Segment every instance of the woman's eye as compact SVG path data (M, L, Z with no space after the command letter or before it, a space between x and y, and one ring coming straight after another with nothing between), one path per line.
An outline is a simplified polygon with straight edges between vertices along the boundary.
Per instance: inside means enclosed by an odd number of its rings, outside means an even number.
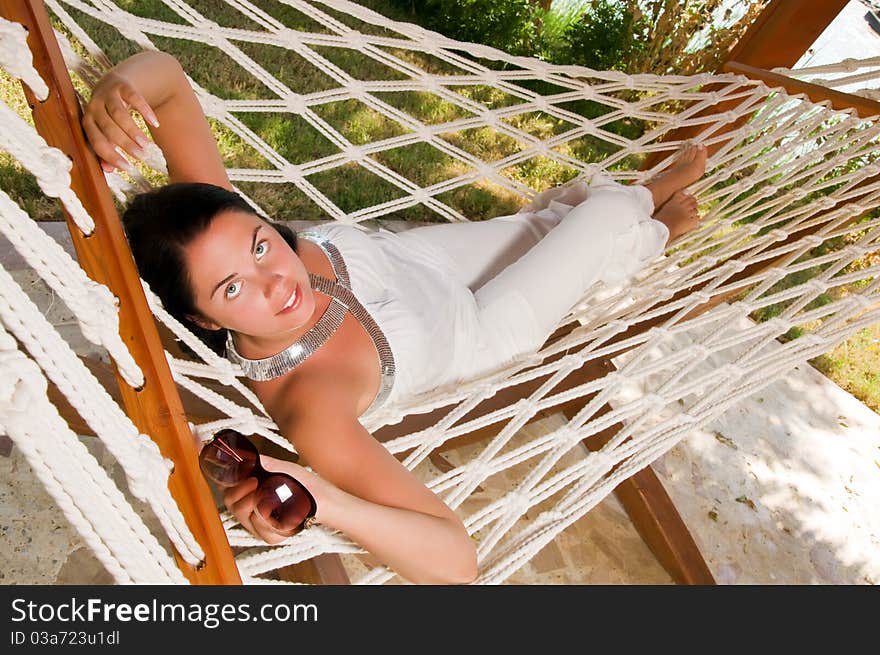
M239 293L241 288L240 282L234 282L229 284L226 288L225 294L227 299L235 298Z
M264 240L257 244L255 250L255 254L258 259L262 257L269 249L269 245L268 241Z

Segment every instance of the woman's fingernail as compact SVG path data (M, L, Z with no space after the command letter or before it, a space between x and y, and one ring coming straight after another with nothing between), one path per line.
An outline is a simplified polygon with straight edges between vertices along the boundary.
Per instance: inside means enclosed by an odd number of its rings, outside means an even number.
M141 148L146 148L149 142L144 136L139 136L135 139L137 143Z

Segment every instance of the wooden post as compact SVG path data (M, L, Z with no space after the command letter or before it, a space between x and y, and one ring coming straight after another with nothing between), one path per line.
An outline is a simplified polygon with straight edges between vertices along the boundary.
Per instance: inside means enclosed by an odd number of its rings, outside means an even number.
M65 214L80 264L92 279L107 286L120 301L120 335L145 375L145 385L140 389L133 389L117 374L117 380L126 412L139 430L155 437L163 455L174 462L174 470L169 479L169 487L180 508L191 531L205 551L206 561L197 569L187 564L175 553L176 561L187 578L194 584L241 584L241 579L210 491L199 470L193 438L179 397L118 216L97 158L87 145L80 123L81 114L71 81L42 2L38 0L0 0L0 16L26 26L35 67L50 88L48 100L38 101L25 84L25 93L38 130L46 141L66 154L73 162L71 187L96 223L95 231L85 238L69 216Z
M850 0L771 0L731 51L726 61L734 61L760 68L769 69L777 67L792 68L847 4Z

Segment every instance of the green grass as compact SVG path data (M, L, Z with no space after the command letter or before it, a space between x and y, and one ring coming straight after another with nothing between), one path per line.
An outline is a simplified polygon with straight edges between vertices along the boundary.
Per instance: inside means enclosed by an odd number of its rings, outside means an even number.
M862 330L827 353L811 360L810 363L844 389L863 402L873 410L880 413L880 324L875 324Z
M153 37L156 46L176 56L196 82L218 97L241 100L278 98L274 92L216 47L179 38ZM843 387L880 412L879 351L880 327L874 325L811 363ZM339 153L339 147L301 116L280 112L241 112L235 116L293 165ZM355 162L308 176L307 180L344 212L353 212L404 196L400 189ZM423 188L472 172L472 166L421 141L370 155L374 161ZM313 105L311 110L353 145L363 146L410 133L410 128L383 115L359 100L349 99ZM294 93L308 95L336 88L339 83L295 52L275 46L237 41L233 44ZM526 200L485 177L438 195L437 199L474 221L515 212ZM277 220L327 220L329 215L294 184L287 183L239 182L238 186ZM437 137L484 162L496 162L523 151L529 145L527 136L515 137L489 126L447 131ZM475 114L435 94L420 91L374 92L374 97L429 126L470 118ZM57 204L42 194L34 178L6 153L0 151L0 186L38 220L60 220ZM352 48L313 46L315 52L356 80L407 80L409 76ZM501 174L538 192L576 177L577 170L550 157L540 156L502 168ZM209 120L228 168L273 169L273 165L241 138L217 121ZM539 111L527 111L501 119L513 130L543 140L569 132L575 124ZM141 49L100 22L70 8L70 12L115 63ZM603 162L620 150L618 145L587 134L553 147L561 156L592 163ZM464 97L488 111L514 107L525 101L517 95L483 85L465 86L449 84L446 91ZM333 32L279 0L252 0L258 7L291 29L327 34ZM433 55L385 46L381 49L417 69L439 76L462 74L462 69ZM224 3L213 0L193 0L191 6L220 25L260 31L260 26ZM118 0L119 5L137 15L184 23L162 0ZM600 127L602 131L634 139L652 126L628 117ZM18 84L0 75L0 97L23 115L29 114ZM430 207L418 205L386 215L390 219L420 222L443 220ZM615 109L594 101L580 100L559 105L564 111L595 118ZM339 21L364 33L395 37L399 35L320 6ZM384 0L359 0L362 4L399 21L413 18ZM515 82L524 92L561 93L569 89L542 81L523 79ZM813 270L784 277L768 294L799 284L818 271ZM851 293L855 287L832 289L811 302L807 310ZM637 169L644 157L630 154L610 167L614 170ZM786 302L755 311L755 320L765 320L783 313ZM836 239L814 249L806 258L843 247L852 240ZM782 340L794 339L817 326L797 325ZM492 69L513 69L517 67L470 58ZM742 224L760 219L760 211L743 218ZM799 204L813 202L822 192L806 196ZM152 182L162 182L156 174L145 170ZM75 80L78 90L87 95L83 86ZM864 260L851 266L866 266ZM81 55L86 52L74 42Z

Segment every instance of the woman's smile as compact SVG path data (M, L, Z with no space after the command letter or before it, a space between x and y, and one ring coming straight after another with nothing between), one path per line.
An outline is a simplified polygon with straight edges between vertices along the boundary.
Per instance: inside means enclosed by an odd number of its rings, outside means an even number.
M286 314L295 311L299 306L301 301L302 295L299 284L297 284L290 296L277 314Z

